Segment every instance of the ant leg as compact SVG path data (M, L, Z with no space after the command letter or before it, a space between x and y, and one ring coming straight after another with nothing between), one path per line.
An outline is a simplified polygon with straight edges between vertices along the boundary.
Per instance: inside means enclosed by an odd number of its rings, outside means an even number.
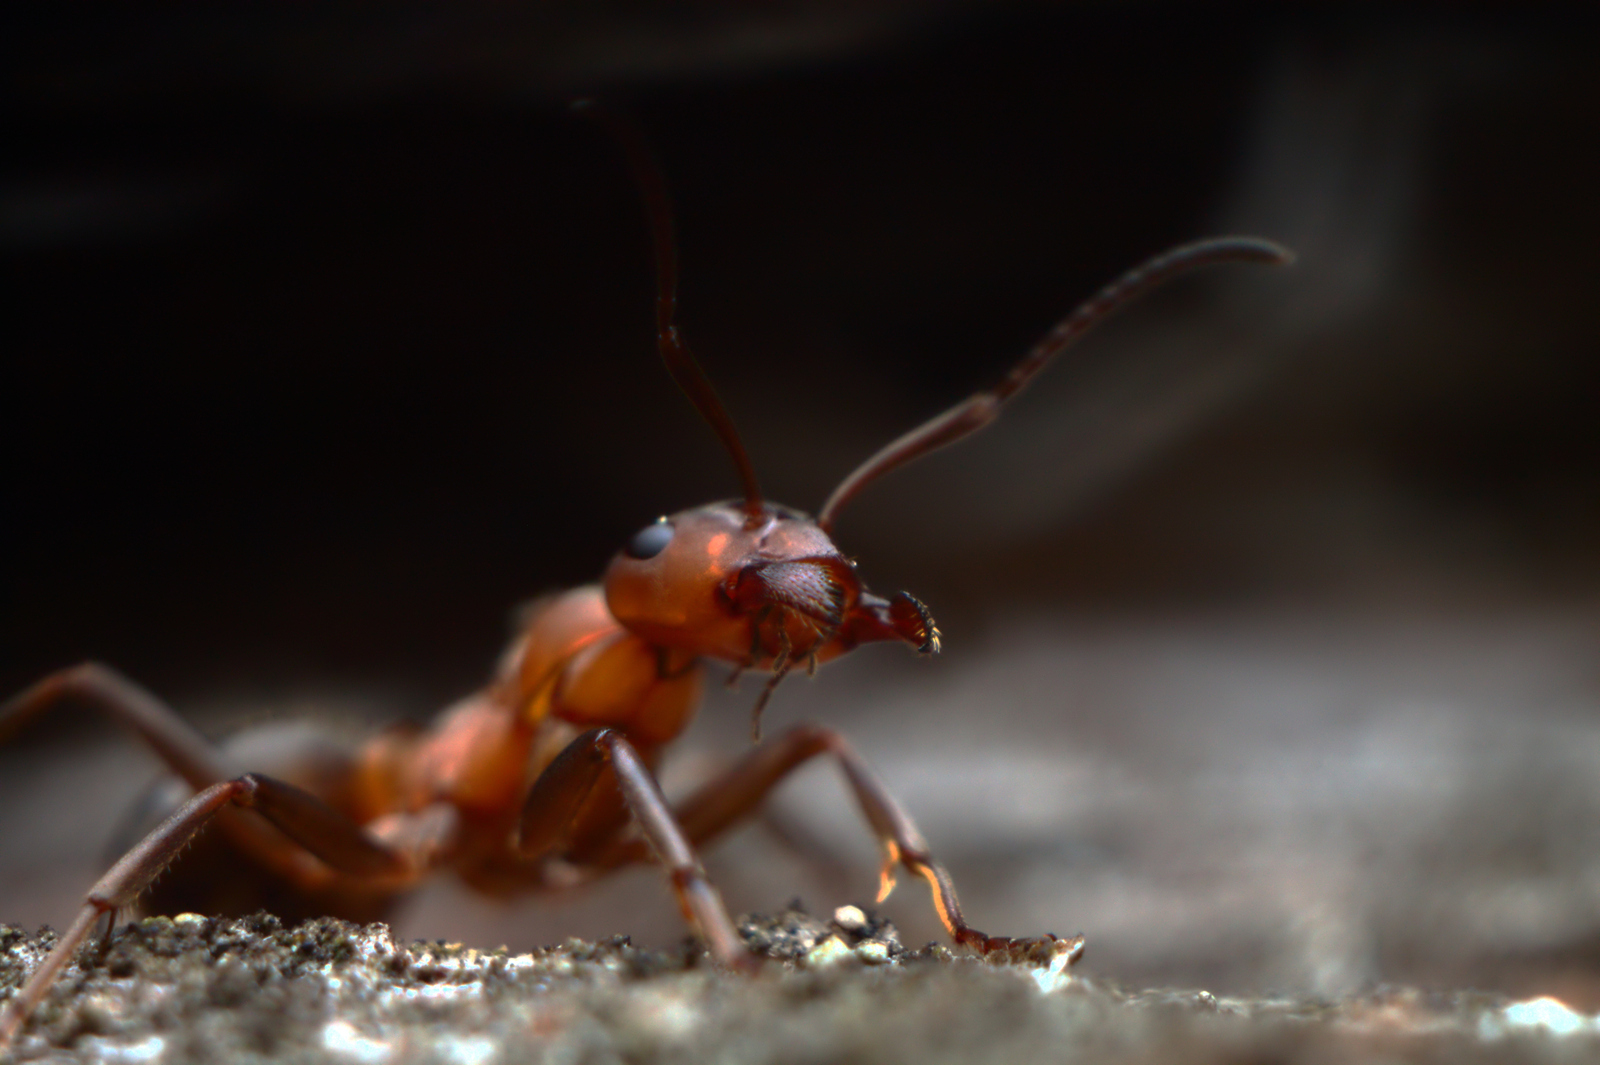
M173 772L198 791L237 775L217 749L157 697L118 672L99 663L89 662L52 673L0 706L0 743L38 714L64 699L76 698L96 706L141 737Z
M710 883L651 772L632 744L618 730L597 728L580 735L548 765L531 787L521 814L515 846L522 858L535 859L549 854L565 844L605 770L610 767L627 805L650 847L668 871L677 900L687 922L697 931L718 963L734 968L750 968L755 960L744 947L716 889Z
M929 885L935 910L954 941L988 954L1044 958L1069 964L1082 953L1083 937L1063 938L1050 934L1041 937L1019 938L988 936L966 923L951 876L934 858L915 823L840 733L820 725L799 725L773 741L749 752L726 772L692 794L675 809L676 820L693 844L700 846L756 810L769 793L785 776L817 755L831 755L842 770L864 816L885 850L885 858L881 873L878 901L885 899L894 888L896 865L924 879ZM620 841L597 858L596 865L613 866L640 859L633 841Z
M54 982L56 976L65 966L102 915L100 910L92 905L86 905L72 924L59 939L56 946L18 991L5 1015L0 1018L0 1054L9 1049L23 1025Z
M4 741L39 714L65 700L78 700L95 706L139 736L171 771L197 792L238 775L240 768L161 700L119 672L98 662L87 662L52 673L0 706L0 743ZM223 815L219 827L232 838L235 844L293 882L312 885L327 879L327 869L307 860L305 852L256 820ZM394 846L427 865L432 861L425 856L440 845L436 838L432 843L404 837ZM285 760L294 762L296 755L285 751ZM382 838L378 824L368 830Z
M422 872L409 853L379 842L360 826L297 787L254 773L214 785L196 794L124 856L89 890L78 916L37 970L28 977L0 1024L0 1051L6 1048L101 917L130 905L161 873L213 816L232 805L255 810L327 867L355 877L395 881L398 887ZM320 875L309 860L301 866L302 875L309 879ZM390 835L404 835L396 828Z

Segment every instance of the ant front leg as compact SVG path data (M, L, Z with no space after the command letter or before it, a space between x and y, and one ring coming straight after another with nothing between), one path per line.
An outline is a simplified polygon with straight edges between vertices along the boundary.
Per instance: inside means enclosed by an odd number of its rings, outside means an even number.
M309 854L299 868L303 880L325 879L335 872L362 879L393 882L397 889L418 877L443 846L439 818L429 815L432 808L414 816L415 825L388 818L383 841L300 788L255 774L212 785L195 795L119 860L88 892L79 914L52 951L22 986L0 1025L0 1051L9 1046L25 1022L100 918L131 905L214 816L231 805L254 810Z
M677 821L692 843L700 846L754 811L788 774L818 755L831 755L841 768L863 814L885 850L878 901L884 900L895 887L897 865L927 881L936 911L953 940L989 956L1040 960L1070 964L1082 955L1083 936L1063 938L1052 935L1020 938L989 936L966 923L951 876L933 857L915 823L843 736L830 728L810 724L798 726L775 740L748 753L728 771L687 798L675 811ZM637 847L631 841L618 844L599 858L599 865L618 865L638 859Z
M651 771L632 744L618 730L597 728L580 735L549 764L534 783L526 799L519 824L516 846L521 857L533 860L556 852L567 840L607 767L611 769L627 806L649 845L667 870L684 919L701 935L713 957L721 964L736 969L751 969L758 962L745 948L719 895L696 857L688 837L676 820Z

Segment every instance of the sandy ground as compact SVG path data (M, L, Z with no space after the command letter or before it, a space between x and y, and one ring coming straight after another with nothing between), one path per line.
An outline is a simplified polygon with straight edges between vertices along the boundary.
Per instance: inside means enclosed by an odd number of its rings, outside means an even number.
M1074 977L1064 956L1052 964L986 964L936 947L907 952L892 927L845 910L829 921L794 912L740 922L751 948L773 960L754 978L717 972L694 949L643 952L619 937L598 945L576 940L532 954L474 950L457 944L397 943L387 928L319 920L288 931L272 919L149 919L118 934L101 965L63 981L16 1049L16 1060L474 1062L526 1061L797 1062L864 1060L891 1062L1088 1061L1312 1062L1379 1058L1410 1061L1573 1061L1600 1049L1597 1025L1547 1000L1519 1003L1481 994L1432 995L1396 988L1331 1001L1220 997L1204 992L1129 992L1105 982ZM47 944L0 926L0 988Z

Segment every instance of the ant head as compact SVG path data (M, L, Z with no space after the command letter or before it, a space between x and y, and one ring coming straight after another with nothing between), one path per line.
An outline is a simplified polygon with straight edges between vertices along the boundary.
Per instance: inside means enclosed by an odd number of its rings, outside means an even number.
M608 608L619 622L654 645L773 671L774 675L754 712L757 720L767 696L797 658L815 665L871 640L900 639L927 653L939 650L939 634L925 607L905 592L886 600L869 594L829 537L840 510L866 487L893 470L964 437L993 421L1002 406L1093 326L1168 279L1194 268L1224 262L1288 263L1291 253L1267 240L1239 237L1202 241L1156 256L1100 290L1048 333L995 387L976 393L888 444L844 479L815 518L764 501L752 464L728 413L690 351L676 323L678 265L671 212L664 180L638 130L615 114L585 101L580 107L607 128L624 151L644 199L657 266L656 320L659 350L669 372L720 439L742 482L743 500L681 512L640 530L611 563L604 582Z
M613 559L604 578L609 611L625 627L655 645L732 662L740 666L779 670L796 660L825 661L871 640L899 639L927 652L938 649L938 633L924 607L905 594L888 601L869 593L830 538L808 515L768 502L754 521L742 501L711 504L663 518L637 532Z

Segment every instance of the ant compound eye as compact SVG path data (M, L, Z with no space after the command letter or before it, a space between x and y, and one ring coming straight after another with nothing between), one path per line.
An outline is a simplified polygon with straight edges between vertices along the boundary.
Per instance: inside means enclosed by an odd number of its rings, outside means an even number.
M661 519L635 534L624 547L624 553L631 558L638 560L645 560L655 557L671 542L674 534L674 528L670 522Z

